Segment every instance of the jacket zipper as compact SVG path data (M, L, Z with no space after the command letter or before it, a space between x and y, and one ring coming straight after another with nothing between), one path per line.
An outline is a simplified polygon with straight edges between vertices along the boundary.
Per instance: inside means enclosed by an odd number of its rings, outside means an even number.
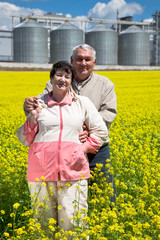
M63 125L62 110L61 106L59 105L60 119L60 131L58 145L58 175L60 179L60 166L61 152L61 141L62 135ZM58 180L60 180L59 178Z

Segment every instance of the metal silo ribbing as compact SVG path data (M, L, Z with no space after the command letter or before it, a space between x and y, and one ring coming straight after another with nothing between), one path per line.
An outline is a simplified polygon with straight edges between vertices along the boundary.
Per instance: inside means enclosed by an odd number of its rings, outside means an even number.
M36 22L32 20L27 20L16 27L13 31L13 40L14 54L13 54L15 63L16 62L20 62L37 63L47 63L48 61L48 29L41 26Z
M70 62L70 58L72 54L72 50L76 45L83 44L83 31L74 25L68 22L66 22L62 24L56 29L51 31L50 34L50 62L53 63L57 61L64 60Z
M117 33L103 24L99 24L87 32L85 36L85 42L93 47L96 51L96 60L97 65L115 65L117 64L118 56L118 40Z
M121 33L119 37L118 56L118 61L119 65L127 65L144 66L148 66L150 63L150 45L149 34L144 31L140 28L136 26L131 26L126 30Z

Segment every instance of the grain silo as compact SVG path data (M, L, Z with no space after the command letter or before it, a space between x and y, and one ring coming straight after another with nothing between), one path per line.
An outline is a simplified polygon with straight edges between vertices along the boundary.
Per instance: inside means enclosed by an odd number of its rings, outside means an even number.
M99 65L116 65L118 60L118 39L117 32L109 28L105 25L101 24L99 24L97 25L86 33L85 36L85 42L93 47L96 51L96 59L97 59L96 63Z
M13 58L15 62L40 63L47 63L48 61L48 29L39 24L35 21L30 19L31 20L26 20L14 28L13 33Z
M130 27L125 30L126 31L121 32L119 36L118 55L118 61L119 65L127 65L144 66L148 66L150 63L150 45L149 34L140 28L136 26L130 26Z
M50 32L50 62L53 63L58 61L63 60L70 62L70 58L72 54L72 49L76 46L80 44L83 44L83 31L74 25L66 21L66 22L63 23L58 27Z

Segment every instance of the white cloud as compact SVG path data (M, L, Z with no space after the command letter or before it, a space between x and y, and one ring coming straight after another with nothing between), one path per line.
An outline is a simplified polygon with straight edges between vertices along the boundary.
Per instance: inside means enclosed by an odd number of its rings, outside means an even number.
M47 13L39 9L33 9L21 7L16 6L16 5L5 2L0 2L0 14L1 22L0 29L3 30L11 30L12 28L12 20L11 16L16 15L29 15L34 14L38 15ZM17 18L15 18L15 25L19 24L19 19Z
M38 9L34 9L21 7L17 6L16 5L5 2L0 2L0 18L1 20L0 25L1 23L0 28L2 30L12 30L12 20L11 16L15 15L18 16L20 15L25 16L32 15L30 14L41 15L46 14L46 12L42 10ZM15 27L18 23L19 25L19 18L14 18L14 25ZM71 17L70 13L65 15L67 17ZM64 16L62 13L57 13L57 15L61 15ZM26 1L30 1L32 0L28 0Z
M77 19L77 22L74 22L72 23L81 29L85 31L86 29L87 27L88 29L88 23L86 22L85 24L84 20L89 19L85 16L78 16L74 19Z
M150 19L146 19L142 22L149 22L149 23L153 22L153 18L148 18Z
M130 15L128 16L138 15L143 13L143 9L142 6L136 3L129 3L127 4L126 4L119 9L119 16L122 17L126 16Z
M134 3L128 3L127 4L125 0L111 0L107 3L103 3L99 2L88 12L88 16L77 16L77 21L81 19L82 20L89 18L101 18L112 19L116 19L117 12L117 8L119 12L119 17L122 17L130 15L132 16L136 14L140 14L144 11L141 5L133 2ZM47 13L39 9L35 9L20 7L10 3L4 2L0 2L0 16L1 22L0 29L3 30L11 30L12 28L12 20L11 16L14 15L29 15L33 14L40 15L45 14ZM90 23L82 24L85 26L82 26L81 22L74 23L78 26L83 29L87 27L88 28L90 24ZM19 24L19 18L15 18L15 22L14 23L15 25ZM67 17L71 17L70 13L65 15ZM56 14L63 15L62 13L58 13Z
M108 4L99 2L88 12L88 17L97 18L103 18L112 19L116 19L117 15L117 9L119 13L119 17L130 16L136 15L137 14L141 14L143 11L143 9L141 5L134 2L132 3L127 3L123 0L112 0L107 3Z
M71 14L67 14L65 15L67 18L71 18L72 17Z

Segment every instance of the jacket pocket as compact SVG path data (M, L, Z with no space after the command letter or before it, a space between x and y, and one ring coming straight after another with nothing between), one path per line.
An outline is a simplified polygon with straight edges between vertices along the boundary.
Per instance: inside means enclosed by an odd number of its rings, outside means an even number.
M48 169L54 169L55 167L56 162L55 164L56 155L55 150L50 149L46 148L44 152L44 160L45 168Z
M83 169L84 170L87 165L87 159L83 149L81 145L80 145L76 147L75 147L73 151L70 164L70 168L73 170L80 171Z
M45 168L44 155L44 151L42 150L38 150L38 151L33 147L34 148L30 147L28 154L28 168L29 168L33 171L40 171L44 169Z
M45 170L48 169L52 168L53 169L55 165L55 151L50 147L44 147L31 145L30 150L29 148L28 161L28 165L35 171Z

